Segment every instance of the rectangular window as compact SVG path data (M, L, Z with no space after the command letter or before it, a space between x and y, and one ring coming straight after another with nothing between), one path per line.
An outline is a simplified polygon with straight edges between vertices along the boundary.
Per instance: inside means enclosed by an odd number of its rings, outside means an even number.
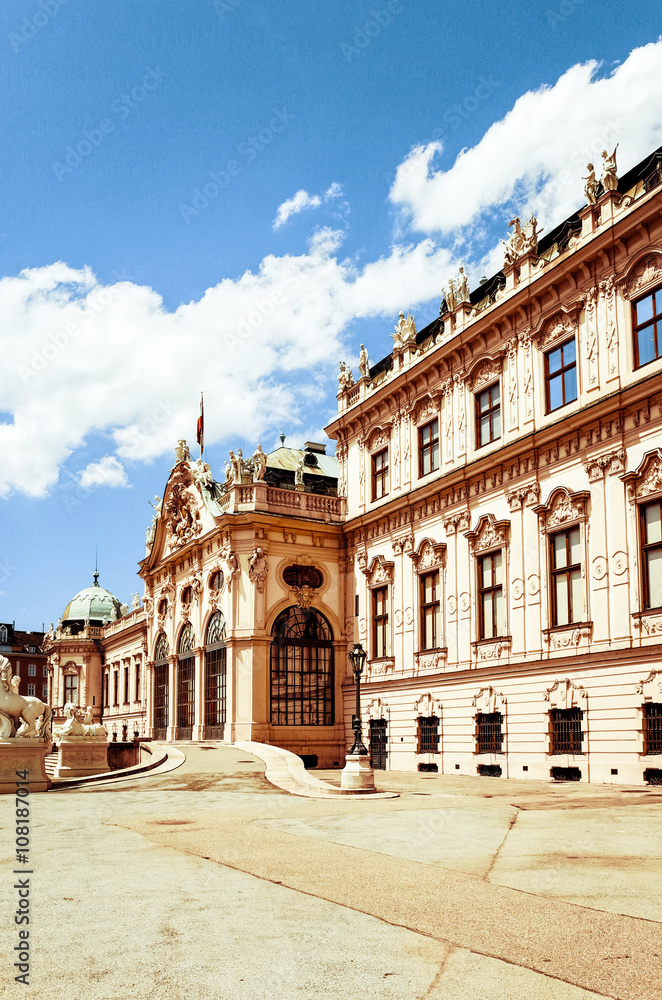
M36 665L34 664L29 664L28 667L28 676L33 677L37 676L36 675Z
M135 702L140 702L141 686L141 664L139 661L135 663Z
M419 717L417 721L417 754L430 753L435 754L439 752L439 718L435 716L430 717Z
M502 551L498 550L478 558L479 618L479 639L490 639L504 634Z
M497 383L476 394L476 447L481 447L501 437L500 390L499 384Z
M643 585L643 604L645 609L657 608L662 607L662 503L658 501L640 506L641 554Z
M551 584L552 600L552 626L562 626L580 621L582 616L582 583L580 541L580 528L576 526L550 535Z
M71 703L78 706L78 675L65 675L64 680L64 697L65 703Z
M497 712L495 713L479 713L476 717L476 729L477 753L502 753L502 746L503 740L502 727L503 717L501 713Z
M635 368L641 367L660 357L662 353L662 287L654 292L637 301L633 305L634 344L635 350Z
M372 653L374 658L386 657L389 651L388 632L388 587L372 590L373 614L373 626L372 630L373 646Z
M643 707L643 719L644 751L644 755L662 754L662 703L646 702Z
M30 683L32 684L28 684L28 696L32 696L33 697L35 696L36 686L34 683Z
M113 673L113 705L118 706L119 704L119 671L115 670Z
M109 697L109 674L107 670L104 676L104 706L108 708L110 704Z
M47 665L44 665L43 670L43 675L44 677L48 677L48 669Z
M125 665L124 670L124 692L123 703L128 705L129 701L129 667Z
M581 754L583 734L582 729L583 710L577 708L569 709L554 709L551 713L552 730L551 749L551 754Z
M421 624L421 643L420 647L422 650L435 649L441 645L440 592L440 575L438 570L420 576Z
M437 417L435 419L419 428L418 432L419 440L419 477L422 477L439 468L439 422Z
M388 494L389 486L388 449L384 449L372 456L372 500L374 501L382 498Z
M46 700L48 697L48 685L43 683L42 688L42 699Z
M577 399L576 350L574 338L545 354L546 402L547 412L551 412Z

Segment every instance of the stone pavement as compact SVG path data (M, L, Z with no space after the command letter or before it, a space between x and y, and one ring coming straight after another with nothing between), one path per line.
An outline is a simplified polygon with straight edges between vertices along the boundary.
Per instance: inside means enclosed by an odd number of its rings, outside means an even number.
M179 745L187 759L175 770L32 797L32 900L30 988L13 982L14 910L14 798L0 796L0 857L3 882L0 933L3 997L169 1000L192 997L225 1000L343 1000L360 996L388 1000L577 1000L604 996L628 1000L662 1000L662 861L662 795L655 790L416 774L378 773L378 785L401 794L396 799L310 799L288 795L265 782L263 763L244 750L217 745ZM338 771L319 774L337 782Z

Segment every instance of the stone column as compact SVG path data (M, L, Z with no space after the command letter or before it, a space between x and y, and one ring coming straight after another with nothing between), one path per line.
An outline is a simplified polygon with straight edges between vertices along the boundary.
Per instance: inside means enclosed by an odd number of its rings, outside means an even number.
M168 656L168 684L169 688L168 693L168 723L166 737L167 741L174 741L176 738L176 722L177 694L177 659L176 655L172 654Z
M204 687L205 683L204 668L204 647L198 647L194 650L195 656L194 689L194 721L192 735L192 740L202 740L205 738L204 731L204 716L205 694Z

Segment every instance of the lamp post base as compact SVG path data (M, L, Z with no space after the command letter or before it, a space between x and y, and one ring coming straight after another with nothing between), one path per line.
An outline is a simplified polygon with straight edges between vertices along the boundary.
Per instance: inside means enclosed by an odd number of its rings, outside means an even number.
M346 756L346 763L341 773L341 789L348 789L370 791L376 791L374 780L374 772L370 765L370 757L366 754L362 755L348 753Z

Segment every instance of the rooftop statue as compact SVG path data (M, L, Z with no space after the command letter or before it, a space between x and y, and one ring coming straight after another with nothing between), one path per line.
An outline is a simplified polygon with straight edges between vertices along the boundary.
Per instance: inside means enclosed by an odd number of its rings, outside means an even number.
M199 485L203 485L208 487L212 485L214 481L210 466L200 458L195 463L191 471L194 481Z
M592 205L596 203L596 191L599 185L599 183L596 178L594 166L592 163L588 163L587 168L589 172L587 177L583 178L586 182L584 189L588 204Z
M616 156L616 152L618 148L618 143L610 156L606 150L602 150L603 168L602 183L605 191L613 191L617 190L618 184Z
M341 360L339 363L339 373L338 375L339 391L343 392L352 387L355 383L350 366Z
M515 227L507 243L503 241L505 248L505 265L511 264L529 252L536 253L538 246L538 237L544 230L538 231L537 217L533 216L522 227L519 217L515 217L509 222L508 227Z
M190 461L191 457L190 450L185 439L180 439L176 448L175 451L177 462Z
M394 341L394 347L399 348L403 346L404 336L405 317L403 311L399 311L399 320L395 327L395 332L390 335Z
M263 451L259 442L256 449L252 457L253 473L253 478L254 482L263 482L267 465L267 456Z
M364 345L362 343L359 358L359 369L361 377L369 377L369 364L368 353Z
M463 267L459 267L459 275L457 293L457 299L458 303L463 302L470 302L470 296L468 280Z
M449 279L448 288L444 290L444 297L449 311L451 312L457 307L457 297L453 279Z

